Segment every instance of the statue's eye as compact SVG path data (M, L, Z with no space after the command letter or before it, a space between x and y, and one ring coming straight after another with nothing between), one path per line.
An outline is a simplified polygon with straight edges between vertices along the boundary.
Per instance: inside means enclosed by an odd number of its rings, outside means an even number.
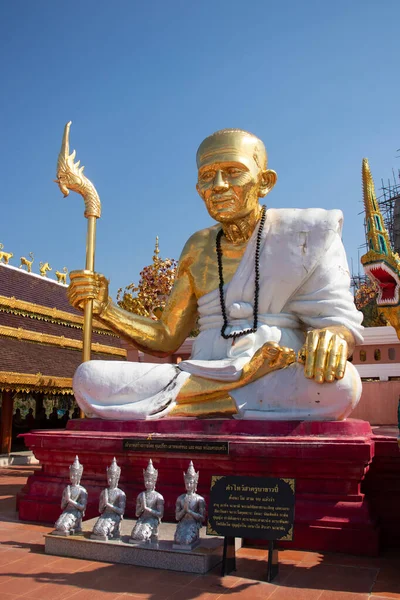
M227 170L229 176L235 178L241 175L243 171L237 168L231 168Z
M214 178L215 174L215 172L211 170L207 171L206 171L201 174L201 180L206 182L210 181Z

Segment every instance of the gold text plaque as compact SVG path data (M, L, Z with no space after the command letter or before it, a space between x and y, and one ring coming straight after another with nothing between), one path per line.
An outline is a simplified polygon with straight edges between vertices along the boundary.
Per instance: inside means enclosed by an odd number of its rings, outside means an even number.
M293 537L293 532L295 501L295 479L242 476L212 476L209 502L207 531L207 535L217 535L227 537L239 537L272 540L282 540L291 541Z
M222 441L216 442L212 441L161 439L142 439L130 438L123 440L123 450L133 452L151 452L182 453L218 454L229 454L229 442Z

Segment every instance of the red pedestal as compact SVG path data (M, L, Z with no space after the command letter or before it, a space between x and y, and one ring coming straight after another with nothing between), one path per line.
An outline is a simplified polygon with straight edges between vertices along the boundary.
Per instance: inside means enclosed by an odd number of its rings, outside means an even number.
M375 455L370 469L367 474L362 486L362 491L366 494L371 509L371 513L375 519L381 531L381 546L385 548L400 548L400 451L397 438L397 429L389 435L374 435L373 439L375 446Z
M108 421L86 419L69 421L67 430L45 431L34 431L25 435L25 442L42 465L42 469L30 477L19 498L19 515L22 520L45 522L55 521L60 513L61 492L69 480L68 468L77 453L84 468L82 483L88 490L89 500L86 519L98 515L98 497L106 482L105 470L114 456L122 469L120 485L127 494L127 517L134 517L135 497L143 489L142 471L151 457L159 473L157 488L165 498L165 521L174 521L175 500L184 490L183 473L187 468L189 460L193 460L196 470L200 470L199 493L208 499L211 475L245 475L296 478L296 498L294 540L290 545L300 548L374 555L378 552L378 532L370 518L366 500L360 490L361 482L373 458L374 444L369 423L355 420L340 422L286 422L246 421L215 419L204 420L171 418L158 421L134 422ZM229 454L182 453L133 451L123 451L123 440L127 438L146 439L150 436L159 440L229 441Z

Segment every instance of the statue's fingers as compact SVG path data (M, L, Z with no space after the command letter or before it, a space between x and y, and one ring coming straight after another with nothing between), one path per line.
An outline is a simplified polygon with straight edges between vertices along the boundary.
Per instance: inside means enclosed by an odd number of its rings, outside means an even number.
M297 356L295 351L292 348L284 347L283 346L282 351L286 358L286 362L289 364L290 364L296 361Z
M314 378L317 383L323 383L325 378L325 368L326 366L332 339L333 335L329 330L320 331L316 355L314 369Z
M279 368L283 368L295 362L296 358L296 354L293 349L286 347L280 347L280 352L276 356L270 363L272 367L273 366Z
M266 360L273 360L279 353L281 349L279 345L277 343L273 342L268 342L262 347L262 351L263 355Z
M306 348L305 355L305 362L304 373L306 378L314 378L314 369L316 357L316 352L318 345L318 339L319 341L318 333L314 331L310 331L307 335L306 339L305 348Z
M297 358L297 362L304 365L306 361L306 347L304 344L303 347L298 351Z
M74 287L68 290L67 296L70 303L74 306L80 305L90 299L93 299L97 297L96 289L94 285L88 286L87 285L83 288L79 287Z
M99 285L99 282L95 274L83 275L81 274L80 276L76 276L73 278L71 278L70 282L69 287L73 289L79 287L83 289L86 287L90 286Z
M276 354L272 356L268 362L271 367L275 367L280 368L280 367L282 363L282 359L283 355L281 350L276 353Z
M335 334L331 340L329 352L327 357L324 375L324 380L327 382L332 382L335 380L336 376L338 362L341 354L341 349L343 340Z
M346 341L342 340L340 348L339 359L337 364L336 373L336 379L341 380L344 376L347 363L348 351L348 346Z
M71 272L70 277L70 283L69 287L73 289L79 287L83 289L88 288L92 286L100 289L101 285L105 283L107 285L107 280L104 275L85 270L81 271L75 271Z

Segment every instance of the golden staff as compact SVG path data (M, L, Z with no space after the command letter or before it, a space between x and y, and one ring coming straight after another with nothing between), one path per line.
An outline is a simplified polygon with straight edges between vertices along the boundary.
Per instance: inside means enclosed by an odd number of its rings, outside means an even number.
M57 178L55 181L66 198L69 194L69 190L74 191L82 195L85 203L85 210L84 215L88 220L86 243L86 264L85 269L94 273L96 227L96 221L101 215L101 205L99 196L93 184L83 174L84 166L80 166L80 161L74 162L76 154L75 150L69 155L69 135L71 120L65 127L60 151L57 164ZM91 349L93 307L93 300L89 298L84 307L83 340L83 362L90 360Z

